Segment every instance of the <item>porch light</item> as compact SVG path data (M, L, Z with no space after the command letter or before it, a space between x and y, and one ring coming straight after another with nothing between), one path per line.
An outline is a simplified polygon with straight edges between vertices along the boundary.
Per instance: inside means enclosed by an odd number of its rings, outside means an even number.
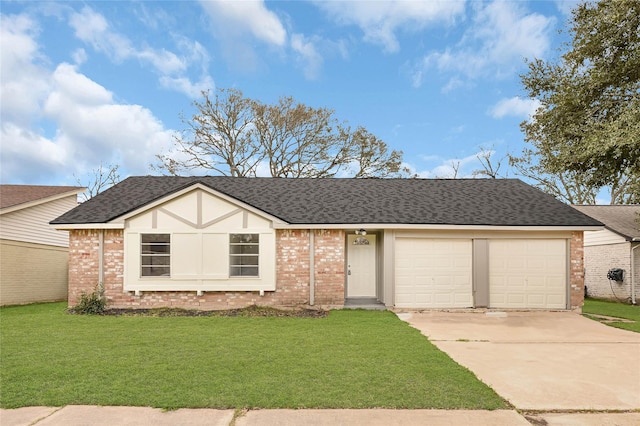
M353 245L368 245L370 244L369 240L365 237L366 233L366 230L362 229L360 229L355 231L355 234L359 236L353 241Z

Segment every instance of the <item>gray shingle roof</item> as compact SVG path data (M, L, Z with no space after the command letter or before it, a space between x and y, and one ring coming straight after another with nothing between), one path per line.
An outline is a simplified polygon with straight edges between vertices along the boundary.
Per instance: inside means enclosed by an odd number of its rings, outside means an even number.
M291 224L416 224L516 226L602 226L599 222L558 201L551 196L516 179L323 179L200 177L145 176L130 177L51 222L53 224L72 224L105 223L146 205L160 198L188 187L196 183L200 183Z
M78 193L86 189L82 187L72 186L54 186L32 185L2 184L0 187L0 209L17 206L51 197L65 194Z
M574 208L603 223L605 227L625 238L627 240L640 240L640 223L636 220L640 220L640 205L584 205L580 206L574 206Z

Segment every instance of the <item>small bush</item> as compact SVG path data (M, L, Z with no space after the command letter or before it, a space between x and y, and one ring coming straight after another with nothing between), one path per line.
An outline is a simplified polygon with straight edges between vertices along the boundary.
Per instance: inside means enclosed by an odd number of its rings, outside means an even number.
M70 309L73 313L82 314L94 314L92 315L101 314L104 312L106 305L106 301L104 297L103 292L100 285L98 285L95 291L89 294L83 291L80 297L80 301L74 306Z

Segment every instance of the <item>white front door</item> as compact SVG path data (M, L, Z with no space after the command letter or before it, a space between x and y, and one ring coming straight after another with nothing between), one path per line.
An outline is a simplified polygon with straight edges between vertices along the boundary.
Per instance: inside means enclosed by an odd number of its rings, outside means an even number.
M365 238L369 241L369 245L361 244L354 245L354 241L361 236L355 235L348 235L347 244L347 289L346 298L361 297L376 297L376 235L366 235Z

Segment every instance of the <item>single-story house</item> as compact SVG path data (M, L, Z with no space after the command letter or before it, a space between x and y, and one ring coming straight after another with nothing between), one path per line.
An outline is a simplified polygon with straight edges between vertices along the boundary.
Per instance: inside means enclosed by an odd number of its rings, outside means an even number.
M285 306L316 305L338 307L354 303L377 303L392 308L437 308L566 309L579 308L583 301L583 231L602 229L602 224L517 179L310 179L146 176L130 177L51 222L55 228L69 231L69 305L75 304L82 292L91 292L101 282L109 307L152 307L167 306L202 309L227 309L250 305Z
M0 189L0 305L8 305L60 300L65 300L67 296L68 266L68 232L59 232L49 226L49 222L78 205L77 197L85 188L70 186L50 186L1 184Z
M637 302L640 283L640 205L584 205L574 207L585 214L603 223L605 228L599 231L593 231L585 232L584 239L585 274L585 283L589 297ZM608 272L620 268L622 272L619 280Z

